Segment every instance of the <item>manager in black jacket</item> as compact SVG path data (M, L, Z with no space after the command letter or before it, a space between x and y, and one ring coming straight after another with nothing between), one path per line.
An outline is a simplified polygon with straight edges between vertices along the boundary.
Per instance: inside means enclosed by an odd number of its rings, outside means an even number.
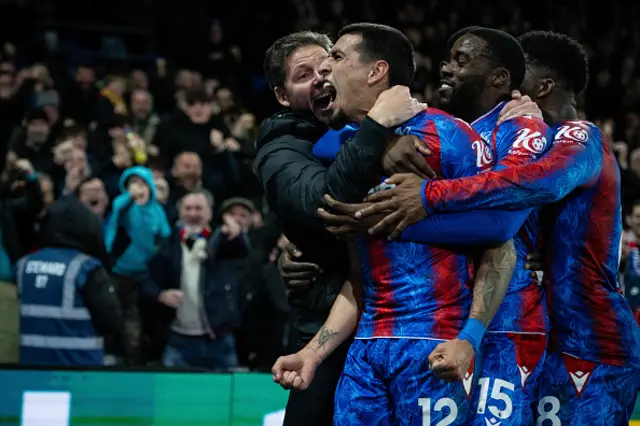
M329 128L314 117L312 109L318 112L327 108L332 100L332 95L318 84L322 79L316 70L331 48L331 42L326 35L305 31L286 36L278 40L267 50L264 65L265 74L278 102L288 110L274 115L263 123L257 143L256 169L270 206L282 221L285 235L304 254L300 260L317 264L325 272L308 288L291 290L288 300L296 312L298 337L297 346L304 346L315 334L323 323L346 278L349 266L346 245L327 233L316 212L323 204L323 196L327 193L341 201L360 202L371 188L378 184L382 171L383 157L409 159L419 168L425 162L415 151L412 138L391 144L393 133L390 128L407 120L426 107L412 99L408 89L395 90L391 96L382 96L364 120L352 140L343 145L335 162L328 166L315 158L312 152L313 145ZM334 352L319 368L314 381L305 392L291 392L287 407L284 425L331 425L333 414L333 395L341 372L348 347L348 342L341 349Z

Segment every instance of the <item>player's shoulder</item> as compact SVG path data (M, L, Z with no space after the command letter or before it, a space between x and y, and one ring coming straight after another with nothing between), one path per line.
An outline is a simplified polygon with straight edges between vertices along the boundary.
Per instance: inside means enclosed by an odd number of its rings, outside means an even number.
M578 144L585 145L588 143L601 143L604 138L600 129L594 124L585 120L569 120L558 123L552 128L554 135L554 144Z
M522 115L510 119L503 122L498 125L498 129L501 131L513 132L517 132L523 129L527 129L543 133L550 133L551 129L544 121L542 118L532 115Z

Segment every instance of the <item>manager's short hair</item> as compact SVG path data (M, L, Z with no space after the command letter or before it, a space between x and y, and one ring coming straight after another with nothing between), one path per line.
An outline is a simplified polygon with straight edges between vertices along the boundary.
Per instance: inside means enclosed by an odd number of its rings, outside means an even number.
M266 51L263 66L264 75L271 89L278 87L283 87L286 79L286 62L290 55L296 50L301 47L317 45L329 52L332 46L332 42L328 36L321 33L309 31L299 31L280 38L273 43Z

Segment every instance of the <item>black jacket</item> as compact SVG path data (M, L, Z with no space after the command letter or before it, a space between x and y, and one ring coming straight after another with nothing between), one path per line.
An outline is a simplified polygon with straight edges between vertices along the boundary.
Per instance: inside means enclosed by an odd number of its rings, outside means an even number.
M39 214L44 207L44 202L38 179L34 177L30 177L25 180L24 192L18 197L14 198L3 195L0 204L0 215L2 234L2 243L7 253L12 264L14 264L23 256L28 253L29 248L29 244L32 240L34 224Z
M200 289L202 301L202 316L205 327L211 336L220 333L220 330L234 329L240 326L241 316L241 300L240 283L236 272L235 263L247 256L251 248L247 237L244 233L232 241L228 241L226 237L218 227L208 239L207 244L208 257L202 263L201 282ZM171 237L162 244L158 252L151 261L148 268L148 273L142 282L142 290L151 302L158 303L158 298L162 291L172 289L180 289L182 269L183 269L182 238L180 230L176 226ZM162 321L168 330L175 317L177 310L162 305L157 321Z
M102 236L102 227L100 219L79 201L72 197L65 197L55 202L49 210L43 247L69 248L74 249L100 260L105 265L108 259ZM99 334L113 338L116 345L121 346L123 342L124 322L121 309L108 275L106 267L99 267L89 274L86 283L81 291L84 302L91 316L94 327Z
M348 266L348 256L345 244L338 241L324 230L323 224L317 215L317 209L324 205L323 197L326 192L339 201L360 202L369 190L377 184L381 175L381 159L391 134L389 130L369 118L365 119L352 140L343 145L335 162L327 166L312 154L313 144L327 131L326 127L309 115L302 115L287 111L272 116L263 123L257 143L256 171L264 189L269 206L278 216L283 223L284 233L303 253L303 260L319 264L325 270L325 276L317 281L309 291L290 294L290 304L297 309L300 331L313 334L324 321L347 276Z

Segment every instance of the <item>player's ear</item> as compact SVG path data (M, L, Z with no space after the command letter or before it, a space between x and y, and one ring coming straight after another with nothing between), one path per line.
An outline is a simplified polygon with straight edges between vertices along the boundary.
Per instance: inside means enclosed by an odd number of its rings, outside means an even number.
M548 96L552 92L556 85L555 81L550 78L544 78L540 80L537 89L536 99L542 99Z
M378 60L374 63L371 69L368 74L367 80L369 85L373 86L377 84L387 77L389 72L389 64L385 61Z
M510 74L507 69L500 67L495 70L493 77L493 86L497 88L508 87L510 86Z
M290 101L289 101L285 91L282 87L275 87L274 90L274 94L277 100L281 105L285 107L289 107L290 105Z

